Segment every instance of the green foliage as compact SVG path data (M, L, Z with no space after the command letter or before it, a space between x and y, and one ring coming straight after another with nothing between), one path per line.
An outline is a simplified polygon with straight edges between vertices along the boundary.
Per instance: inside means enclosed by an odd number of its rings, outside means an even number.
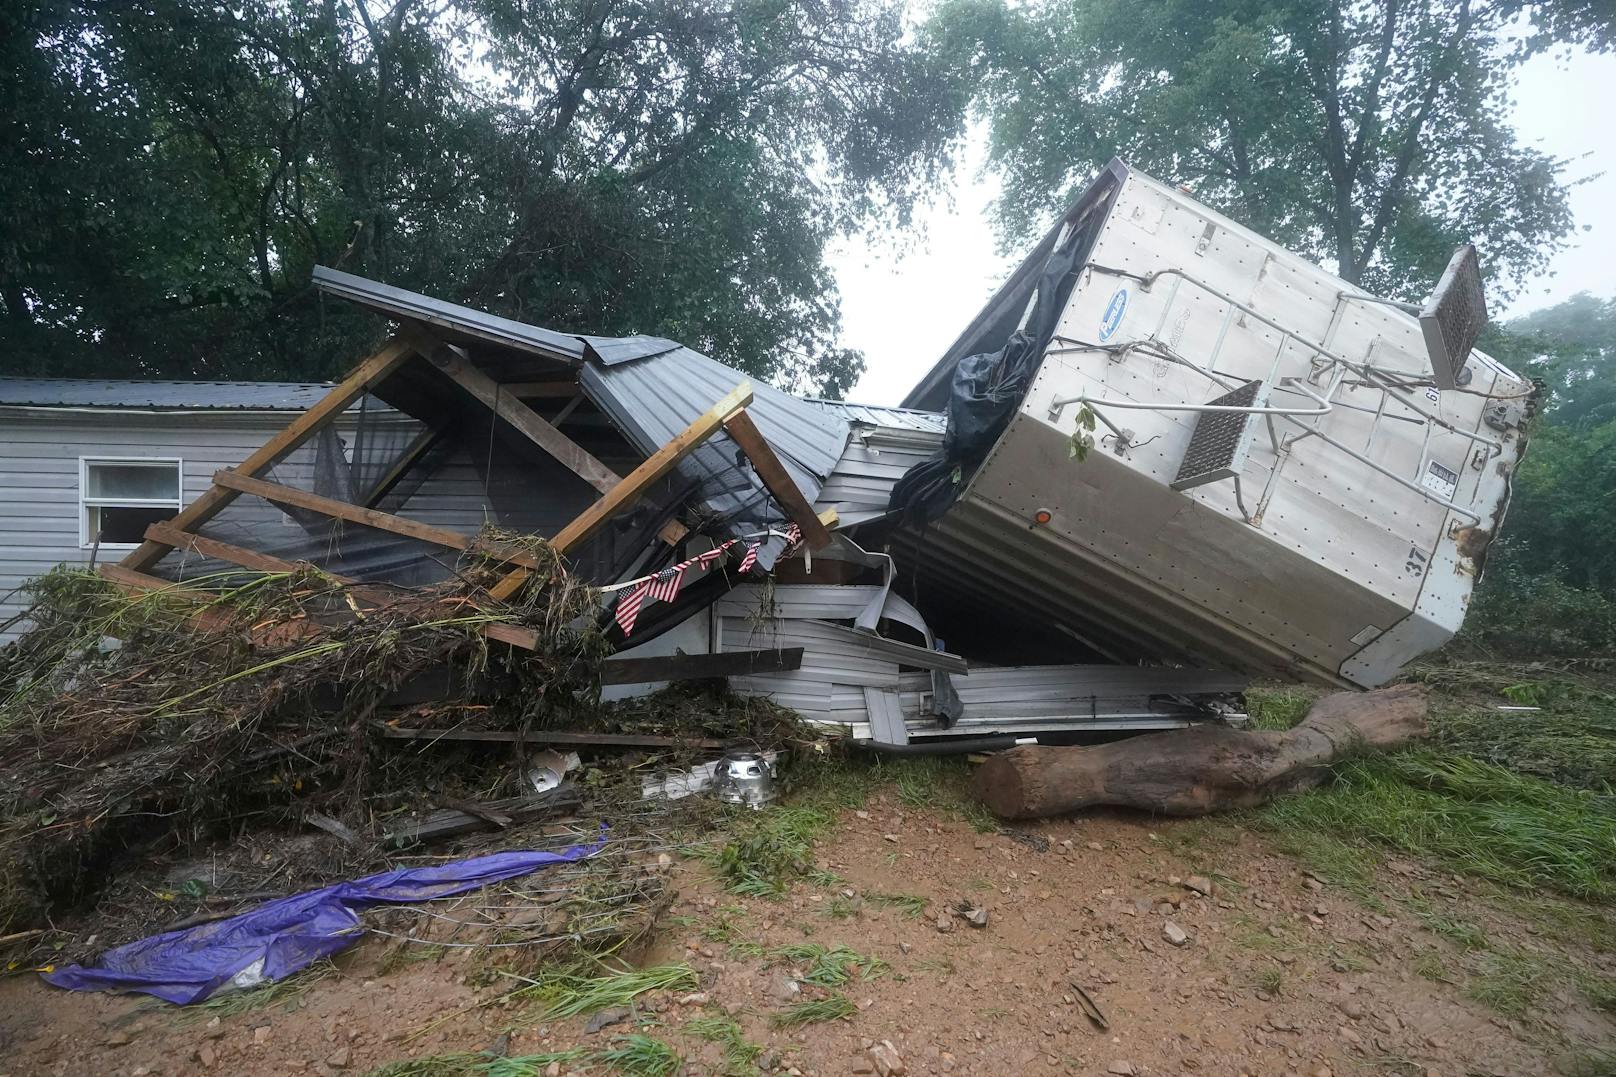
M635 1077L669 1077L679 1071L683 1059L670 1047L658 1039L639 1033L614 1038L611 1047L595 1052L591 1057L607 1066L612 1071Z
M1315 691L1296 685L1259 685L1246 691L1246 706L1250 728L1260 730L1288 730L1301 721L1319 694Z
M1556 10L1553 4L1300 0L1176 0L1147 4L1119 0L945 1L925 29L936 49L976 77L978 107L991 124L991 160L1005 181L997 212L1007 243L1026 243L1113 154L1169 183L1189 185L1197 197L1290 248L1335 266L1342 276L1379 293L1424 297L1458 244L1472 239L1482 248L1494 287L1505 293L1540 269L1570 231L1572 223L1559 163L1519 139L1508 124L1511 77L1519 62L1554 40L1603 40L1599 17L1559 18L1537 24L1543 33L1519 47L1499 33L1519 12Z
M810 870L813 839L832 822L829 815L811 808L777 806L758 811L738 810L731 814L730 839L713 853L702 853L711 860L730 891L750 896L780 897L788 891L792 880Z
M775 1026L783 1028L796 1028L807 1024L831 1021L851 1017L856 1011L856 1006L843 995L834 994L826 998L797 1003L771 1016L771 1021Z
M1616 544L1609 540L1616 527L1616 405L1616 301L1582 295L1515 321L1492 335L1487 347L1520 370L1543 381L1549 390L1516 477L1507 522L1488 552L1487 568L1472 604L1460 642L1490 653L1519 656L1608 655L1616 651Z
M1578 897L1600 899L1616 898L1616 815L1594 795L1514 773L1504 767L1460 756L1421 751L1347 762L1337 767L1337 784L1304 797L1282 798L1260 810L1260 822L1286 835L1302 833L1367 840L1435 860L1456 871L1521 888L1545 887Z
M802 982L824 987L838 987L856 981L869 981L885 974L891 969L888 963L879 958L864 955L843 945L828 948L818 944L792 944L769 951L771 960L789 962L802 968L799 978Z
M346 304L322 302L308 285L315 262L566 330L669 335L764 377L839 394L857 377L862 357L834 346L840 313L824 254L839 229L873 221L898 221L949 160L966 102L958 72L917 43L896 0L857 0L831 8L801 0L746 0L728 5L502 0L371 5L155 0L147 5L27 3L0 10L0 130L7 148L0 169L0 339L13 373L311 378L336 372L377 337L379 321Z
M719 1016L711 1016L693 1019L684 1024L682 1031L708 1041L720 1044L724 1052L724 1059L730 1073L751 1074L756 1072L754 1063L764 1050L763 1046L747 1040L740 1024L731 1018Z
M594 1013L610 1007L626 1006L642 994L653 991L692 991L700 985L696 973L686 963L594 974L578 969L548 969L527 980L527 985L512 994L515 999L537 1001L549 1017L567 1017Z

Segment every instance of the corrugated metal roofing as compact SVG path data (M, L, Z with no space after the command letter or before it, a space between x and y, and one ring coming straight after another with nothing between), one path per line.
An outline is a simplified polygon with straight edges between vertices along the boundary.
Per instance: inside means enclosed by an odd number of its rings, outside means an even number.
M946 417L944 413L897 407L876 406L815 398L801 398L806 402L843 421L892 428L909 429L942 435L946 430Z
M662 338L637 336L619 338L587 336L579 337L586 347L586 358L609 366L622 362L664 354L682 348L678 342Z
M302 411L330 392L330 383L66 379L0 377L0 405L22 406L145 409Z
M744 373L685 347L673 351L614 365L586 364L579 375L584 392L640 451L649 455L671 440L743 381L753 381L754 397L750 415L810 504L839 460L850 436L848 424L803 400L753 380ZM699 483L699 498L740 530L759 529L781 518L751 468L737 463L738 447L721 432L681 462L680 472ZM780 546L777 540L759 554L766 568L771 565Z
M313 283L322 290L384 314L426 323L461 337L468 337L551 359L577 363L583 357L583 343L578 337L498 316L317 265L313 271Z

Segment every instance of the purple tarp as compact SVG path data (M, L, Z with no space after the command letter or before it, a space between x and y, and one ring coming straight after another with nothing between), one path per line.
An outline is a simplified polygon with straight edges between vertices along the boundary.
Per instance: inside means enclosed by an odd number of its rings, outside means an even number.
M419 902L450 896L556 864L576 861L596 854L605 844L604 830L597 842L569 847L559 852L525 851L497 853L434 866L389 871L276 900L230 918L149 937L105 952L100 967L69 966L44 974L46 982L71 990L111 990L145 992L179 1005L202 1001L233 980L237 986L280 979L356 942L364 931L356 910L380 904Z

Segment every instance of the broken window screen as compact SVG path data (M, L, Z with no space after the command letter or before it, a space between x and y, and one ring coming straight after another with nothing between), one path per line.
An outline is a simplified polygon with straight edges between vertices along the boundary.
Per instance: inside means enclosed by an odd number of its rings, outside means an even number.
M133 547L141 543L148 525L172 518L181 508L181 461L177 459L82 458L81 464L80 498L81 506L81 545L87 548L95 546Z

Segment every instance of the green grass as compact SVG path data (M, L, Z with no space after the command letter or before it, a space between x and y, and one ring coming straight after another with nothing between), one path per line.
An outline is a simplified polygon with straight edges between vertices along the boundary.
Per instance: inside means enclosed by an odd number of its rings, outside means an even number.
M532 978L522 977L528 984L511 994L514 999L536 1001L544 1007L547 1016L566 1017L593 1013L613 1006L627 1006L640 995L652 991L694 991L699 985L697 974L688 964L676 964L590 975L576 968L547 970Z
M1248 728L1259 730L1287 730L1295 726L1304 716L1318 696L1316 691L1296 685L1260 685L1249 688L1246 693L1246 708L1249 719Z
M1420 919L1428 929L1452 942L1462 950L1477 951L1489 949L1488 938L1483 931L1471 922L1454 917L1423 898L1411 897L1403 901Z
M390 1063L367 1071L366 1077L540 1077L552 1063L568 1064L585 1058L587 1054L581 1047L568 1050L502 1058L494 1058L484 1052L449 1053Z
M278 1003L289 1007L311 988L322 981L339 973L329 960L321 960L283 979L249 988L216 995L184 1012L196 1018L228 1017L267 1007Z
M813 840L831 824L833 818L826 812L810 807L778 806L757 811L738 810L729 814L730 840L721 846L698 854L711 861L726 887L733 892L750 896L777 898L788 892L792 881L811 870Z
M755 1072L754 1063L764 1052L763 1046L747 1040L740 1024L728 1017L711 1016L694 1019L685 1023L682 1030L688 1034L722 1046L725 1062L730 1072L740 1074L750 1074Z
M865 955L843 945L828 948L819 944L805 943L786 945L769 951L769 957L775 962L788 962L804 969L799 978L802 982L828 988L842 986L854 981L865 982L882 976L890 970L889 963L879 958Z
M1282 993L1285 982L1284 970L1280 967L1275 965L1266 967L1257 974L1254 981L1256 989L1272 996L1276 996Z
M595 1052L591 1057L615 1072L635 1077L671 1077L680 1070L683 1060L671 1047L659 1040L643 1034L637 1033L613 1038L611 1047Z
M1415 751L1347 762L1336 767L1337 783L1307 795L1279 799L1257 812L1257 823L1284 836L1310 834L1369 841L1440 863L1449 869L1523 889L1546 888L1577 897L1600 900L1616 897L1616 815L1593 794L1516 774L1500 766L1462 756Z
M1447 983L1453 983L1454 981L1445 963L1439 954L1434 951L1424 951L1412 963L1413 971L1422 978L1436 982Z
M1522 1017L1535 1007L1545 994L1551 977L1544 961L1540 958L1518 952L1492 951L1484 956L1466 991L1470 997L1509 1017Z
M929 900L922 896L910 894L889 894L872 892L864 895L870 903L897 910L907 917L913 919L918 918L923 914Z
M946 958L932 958L920 960L914 963L913 968L916 972L933 972L945 977L955 973L956 967L952 961Z
M776 1027L793 1028L813 1023L826 1022L851 1017L856 1011L856 1006L849 1000L838 993L823 999L801 1002L773 1015L770 1020Z

